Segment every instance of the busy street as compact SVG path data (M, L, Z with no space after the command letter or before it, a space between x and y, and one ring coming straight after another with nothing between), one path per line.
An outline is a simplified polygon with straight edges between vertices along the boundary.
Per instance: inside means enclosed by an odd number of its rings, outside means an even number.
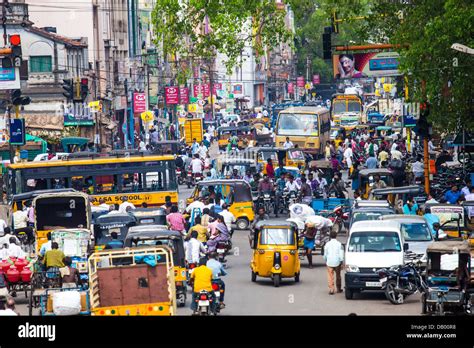
M474 307L474 151L472 37L457 29L472 20L472 4L466 1L426 2L361 2L357 8L331 0L299 1L253 1L87 0L58 2L47 0L5 0L2 4L3 47L0 51L0 148L2 159L0 218L0 316L40 317L51 316L249 316L266 315L453 317L472 318ZM427 28L420 35L413 27Z

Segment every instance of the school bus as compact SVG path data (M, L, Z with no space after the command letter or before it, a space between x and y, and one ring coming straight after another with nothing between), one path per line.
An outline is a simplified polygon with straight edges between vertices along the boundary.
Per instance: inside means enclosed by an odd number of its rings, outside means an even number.
M332 96L331 111L331 117L336 126L340 126L349 129L353 128L362 122L363 111L361 98L357 95L343 94L337 94Z
M291 107L281 111L278 116L275 134L275 146L279 147L283 147L287 136L294 145L298 145L298 148L308 153L315 155L323 155L326 142L330 139L330 114L328 109L318 106L302 106L298 107Z
M104 199L107 204L119 204L123 201L123 197L127 197L129 202L137 206L145 202L150 206L164 205L166 196L170 196L173 203L178 203L177 182L175 172L175 157L171 155L159 156L103 156L52 161L19 163L8 165L8 175L7 192L9 197L35 190L49 190L71 188L90 195L93 204L98 205L100 197Z

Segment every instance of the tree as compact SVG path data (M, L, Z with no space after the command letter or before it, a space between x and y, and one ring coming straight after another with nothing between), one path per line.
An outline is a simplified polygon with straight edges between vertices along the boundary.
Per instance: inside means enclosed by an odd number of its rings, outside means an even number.
M214 58L217 51L228 57L225 63L229 73L233 67L239 63L239 57L246 46L251 45L257 55L262 55L266 50L274 47L282 42L288 42L293 34L286 28L284 20L285 16L284 10L278 9L275 0L157 0L152 15L152 21L156 36L156 45L162 45L165 56L170 55L176 57L207 60Z
M400 54L400 70L408 77L410 94L413 101L423 101L427 99L431 103L430 119L438 129L453 129L460 123L472 129L474 122L472 114L474 74L472 72L473 56L452 50L451 45L455 42L474 47L474 8L470 0L408 0L406 1L373 1L366 13L367 17L359 31L359 35L367 41L400 45L397 50Z

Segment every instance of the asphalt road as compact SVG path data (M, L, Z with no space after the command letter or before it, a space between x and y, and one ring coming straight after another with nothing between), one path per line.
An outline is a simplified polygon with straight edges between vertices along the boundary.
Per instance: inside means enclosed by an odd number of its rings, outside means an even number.
M357 295L351 300L346 300L343 293L332 295L328 294L326 267L322 256L313 256L314 269L309 269L306 258L302 259L300 282L296 284L293 279L284 279L278 289L274 287L271 279L262 278L258 277L256 282L251 282L250 262L252 257L252 251L248 241L249 231L235 231L233 238L233 251L227 258L227 266L228 275L223 278L226 284L225 308L220 315L346 315L353 313L360 315L420 315L421 309L420 295L413 295L408 297L403 305L393 305L387 300L382 292L365 292ZM28 315L27 300L22 293L17 295L17 310L23 315ZM179 199L185 202L193 190L182 185L179 189ZM178 315L190 315L191 311L189 307L191 295L189 288L186 307L178 309ZM340 235L340 240L345 244L345 235Z

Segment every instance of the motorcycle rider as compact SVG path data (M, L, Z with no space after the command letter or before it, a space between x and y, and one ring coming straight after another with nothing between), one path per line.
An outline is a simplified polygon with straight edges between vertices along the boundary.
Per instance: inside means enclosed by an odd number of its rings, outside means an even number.
M232 173L230 177L230 179L232 179L237 180L242 179L242 178L239 173L238 169L233 169Z
M202 161L199 156L199 154L195 154L190 164L191 169L193 178L194 180L196 177L197 176L202 176L203 169L203 165Z
M305 204L310 205L312 201L312 190L310 185L307 180L305 175L303 173L301 176L301 190L300 194L301 202Z
M217 215L216 221L212 223L213 227L209 226L211 231L211 235L207 243L208 252L212 252L215 251L219 242L228 242L230 239L230 234L224 221L224 219L221 215Z
M265 208L261 207L258 209L257 215L256 215L252 224L251 227L252 231L254 229L258 222L271 219L270 218L269 215L266 213Z
M201 291L207 291L211 300L210 305L211 312L215 313L215 308L216 300L212 286L213 270L206 266L207 262L206 258L202 258L199 262L199 267L196 267L190 277L193 282L193 291L191 303L191 308L194 315L197 309L196 299L197 299Z
M224 298L225 292L225 284L223 280L219 277L227 275L227 273L225 270L223 265L218 260L218 255L216 252L212 252L209 256L209 260L207 261L206 266L211 269L213 274L212 281L213 283L217 283L222 290L219 301L220 303L220 308L225 308Z
M294 177L293 175L289 175L288 177L288 181L286 182L285 189L286 191L290 192L294 191L295 192L299 191L301 188L301 186L296 182Z
M206 253L206 250L203 244L197 239L198 237L198 231L192 231L190 237L189 241L185 242L185 257L186 261L189 265L193 263L198 264L200 259L200 253Z
M260 203L261 204L263 204L263 200L262 195L266 193L271 195L269 196L274 197L275 197L275 186L272 180L271 181L268 175L264 175L263 180L259 183L258 188L258 193L260 198L261 196ZM275 203L274 205L274 210L276 217L278 214L277 206Z
M286 172L281 172L280 176L279 177L276 182L276 190L275 194L276 198L275 202L276 208L277 213L280 211L279 207L283 204L283 200L282 198L284 189L285 191L286 181ZM278 216L276 213L276 217L278 217Z

